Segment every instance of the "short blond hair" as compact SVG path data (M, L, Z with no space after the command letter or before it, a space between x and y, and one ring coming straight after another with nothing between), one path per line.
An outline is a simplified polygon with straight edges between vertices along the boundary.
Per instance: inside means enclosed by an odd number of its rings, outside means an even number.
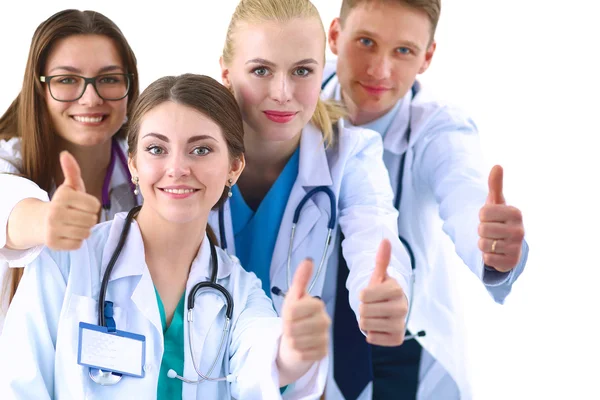
M235 50L233 36L240 23L255 23L273 21L283 23L298 18L317 18L323 27L321 17L316 7L308 0L241 0L233 14L227 32L222 56L225 64L230 66ZM346 115L345 108L335 101L324 101L319 99L311 121L323 134L324 141L328 146L334 142L334 135L333 124ZM326 34L323 28L322 40L326 42ZM325 61L325 53L322 57Z
M422 11L426 13L431 24L431 42L433 40L440 16L441 12L441 0L342 0L342 3L340 13L340 20L342 27L351 10L364 3L376 3L401 4Z

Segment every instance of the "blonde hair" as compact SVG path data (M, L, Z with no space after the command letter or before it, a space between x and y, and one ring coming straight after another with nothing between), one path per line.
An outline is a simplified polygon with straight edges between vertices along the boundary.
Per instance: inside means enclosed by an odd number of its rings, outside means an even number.
M233 36L240 23L257 23L271 21L282 23L299 18L316 18L322 22L318 9L308 0L240 0L233 14L228 28L222 57L225 64L230 66L235 49ZM331 145L334 141L334 131L333 126L338 120L347 115L346 110L340 103L333 101L324 101L319 99L311 121L323 134L323 139L327 146ZM323 30L322 40L326 40L325 31L321 22ZM325 53L322 58L325 59Z

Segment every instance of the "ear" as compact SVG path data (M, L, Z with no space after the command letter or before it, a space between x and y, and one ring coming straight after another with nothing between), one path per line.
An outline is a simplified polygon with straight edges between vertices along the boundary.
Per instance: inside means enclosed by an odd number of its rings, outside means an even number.
M236 183L243 170L245 167L245 158L243 153L239 158L234 159L231 164L230 173L229 171L228 179L232 179L232 185Z
M341 30L341 23L339 17L332 20L330 25L328 33L328 42L332 53L337 56L338 54L338 43L337 43Z
M222 55L219 59L219 63L221 68L221 76L222 84L230 90L232 86L229 77L229 70L225 64Z
M425 60L420 69L419 70L418 74L421 74L425 72L429 67L431 63L436 47L436 42L434 41L433 40L426 52L425 56Z
M135 162L135 158L130 154L129 153L128 164L129 171L132 177L138 176L137 168L136 167Z

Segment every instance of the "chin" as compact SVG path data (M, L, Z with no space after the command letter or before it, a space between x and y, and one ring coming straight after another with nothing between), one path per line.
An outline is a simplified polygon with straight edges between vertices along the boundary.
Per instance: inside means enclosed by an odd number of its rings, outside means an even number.
M364 112L373 113L379 113L383 112L387 110L395 104L385 99L364 98L359 102L357 104L359 109Z
M112 133L104 132L92 132L84 130L70 135L60 135L63 139L73 144L84 147L92 147L104 144L108 141L112 139L116 131Z
M182 209L178 210L173 209L167 210L161 213L162 218L166 221L173 224L187 224L196 221L200 219L200 213L198 212L187 209Z

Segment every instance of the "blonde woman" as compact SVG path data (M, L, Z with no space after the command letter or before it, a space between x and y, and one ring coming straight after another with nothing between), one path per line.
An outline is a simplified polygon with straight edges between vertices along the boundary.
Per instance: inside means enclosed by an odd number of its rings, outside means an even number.
M276 310L280 313L296 264L307 256L315 260L315 269L309 287L310 295L322 297L330 316L334 314L337 285L346 285L350 294L339 301L349 303L355 315L354 326L359 325L369 343L387 346L398 345L403 342L408 304L410 272L409 256L398 239L397 220L398 214L393 205L393 194L382 158L382 140L376 132L344 126L339 106L322 102L319 98L325 58L326 37L318 11L309 0L242 0L236 8L229 26L221 60L222 80L238 101L244 121L244 136L246 167L232 191L232 196L219 212L213 212L210 223L217 231L221 246L239 258L244 268L257 274L266 292L272 295ZM346 271L338 269L340 241L347 264Z

